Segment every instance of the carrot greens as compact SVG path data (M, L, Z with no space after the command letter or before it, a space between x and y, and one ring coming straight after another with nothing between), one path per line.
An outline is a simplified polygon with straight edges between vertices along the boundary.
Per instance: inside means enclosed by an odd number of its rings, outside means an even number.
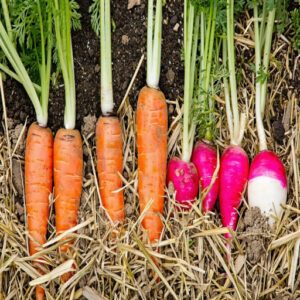
M59 62L64 80L65 88L65 106L64 123L66 129L74 129L76 120L76 98L75 79L71 33L72 28L76 29L80 29L80 15L77 11L79 6L75 1L63 0L54 0L53 9L55 29L56 44Z
M48 0L41 0L37 1L29 0L15 3L11 2L7 3L3 0L1 3L4 8L5 26L0 19L0 47L11 66L12 71L8 65L1 63L0 69L8 75L19 81L24 87L35 109L37 120L40 126L46 126L48 118L48 99L49 93L53 42L52 29L52 2ZM13 23L9 23L9 11L13 12L11 16ZM19 17L13 17L19 12ZM38 82L40 86L34 83ZM16 40L14 43L13 36Z

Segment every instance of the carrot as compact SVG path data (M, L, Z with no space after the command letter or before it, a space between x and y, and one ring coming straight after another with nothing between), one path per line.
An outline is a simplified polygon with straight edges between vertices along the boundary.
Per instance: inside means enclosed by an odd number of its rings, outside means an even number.
M77 218L80 201L81 191L82 193L83 167L83 159L82 140L78 130L64 129L60 129L55 136L54 147L54 175L55 197L56 227L57 235L77 225ZM60 252L63 254L69 250L71 242L60 247ZM70 277L70 274L66 274L61 278L64 282Z
M122 145L123 143L120 123L117 117L100 117L97 123L96 132L97 169L99 178L99 184L102 203L109 214L113 222L123 221L125 217L124 206L124 198L123 191L116 191L122 188L122 180L118 173L122 173L123 165Z
M122 187L122 181L120 175L123 169L123 144L121 126L119 119L114 116L114 105L112 81L112 66L111 43L111 27L110 0L104 0L100 2L100 15L98 5L92 4L90 9L95 17L100 17L99 21L101 24L99 33L96 29L96 34L100 35L101 45L101 98L101 110L103 116L98 119L96 130L96 141L97 163L98 178L99 182L101 200L103 205L113 222L121 222L125 219L124 200L124 193Z
M167 152L167 107L164 94L160 91L154 88L144 87L139 94L137 109L137 136L138 158L138 177L139 183L138 188L140 208L141 214L149 202L153 201L142 222L143 227L148 233L150 243L159 239L163 228L163 224L160 216L163 212L164 202L164 191L166 176Z
M58 130L54 142L54 179L56 226L56 233L60 234L69 229L77 225L78 213L82 189L83 173L83 153L81 136L79 131L75 129L76 117L76 100L75 77L71 34L72 14L72 7L69 0L55 0L53 5L57 52L63 75L65 92L65 101L64 128ZM73 240L58 248L63 259L71 254L71 247ZM70 271L62 275L61 279L64 283L73 275Z
M34 122L29 129L26 142L25 161L25 193L28 231L30 236L29 245L29 251L31 256L39 251L39 247L46 242L46 238L49 214L49 197L52 191L53 155L53 137L50 129L41 127ZM37 287L36 292L36 299L44 299L44 289L40 287Z
M27 0L12 4L12 1L2 1L2 5L6 7L3 11L5 22L0 21L0 47L6 59L1 61L0 69L22 84L35 110L37 123L33 123L29 129L26 142L25 159L25 200L27 224L29 235L29 251L30 255L36 254L40 248L46 241L49 213L49 197L52 191L53 181L53 137L51 131L47 128L48 116L48 107L53 47L53 32L52 27L53 17L51 7L53 1L45 0L41 1ZM42 268L42 257L38 257L33 263L36 268L41 274L45 272L45 268ZM40 300L44 299L45 293L43 287L37 286L36 291L36 299ZM20 14L20 18L12 18L13 22L11 25L9 13L13 10L17 10ZM23 30L11 30L25 24L29 25ZM38 75L33 65L39 66L39 70ZM34 40L34 43L28 43L29 40Z

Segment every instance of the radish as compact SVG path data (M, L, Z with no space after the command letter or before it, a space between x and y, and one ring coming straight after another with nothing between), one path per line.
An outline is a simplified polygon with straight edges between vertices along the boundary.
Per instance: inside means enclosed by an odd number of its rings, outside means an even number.
M254 11L255 41L255 55L256 77L256 92L255 105L256 123L259 140L259 145L260 153L256 155L251 165L249 176L248 195L248 199L250 207L259 207L262 213L268 217L271 225L275 222L276 218L280 218L282 211L282 204L285 204L287 199L287 178L284 166L276 154L271 151L267 150L267 145L263 122L263 118L265 107L267 87L267 76L262 76L261 72L267 72L269 65L269 61L274 23L276 10L276 6L266 13L262 13L262 19L261 24L265 24L267 20L267 25L259 25L258 5L256 2L253 7ZM264 2L263 12L267 12L267 6Z
M169 162L168 167L168 174L167 181L173 183L174 189L176 186L176 199L179 203L189 205L190 200L196 198L198 194L198 183L199 179L196 167L193 163L188 163L183 161L177 157L173 157Z
M217 171L215 179L214 177L215 171L216 173L218 157L216 149L212 145L205 142L200 141L195 145L192 156L192 161L195 165L198 171L199 176L200 180L200 185L201 189L204 193L205 196L202 202L202 208L203 214L213 209L218 196L219 190L219 176Z
M249 163L247 154L240 146L231 146L227 147L223 153L221 160L220 175L220 208L222 219L223 225L230 229L234 231L238 220L238 209L241 203L242 194L243 194L247 181L249 167ZM224 235L227 238L231 238L231 234L228 233Z
M198 63L199 74L196 79L197 84L194 99L194 124L198 121L197 132L200 139L196 144L193 151L191 160L195 165L199 174L202 204L202 211L205 213L213 209L219 192L219 182L217 166L218 156L216 149L213 145L215 127L214 114L214 107L215 107L213 94L214 90L214 85L216 80L215 71L212 66L213 57L218 59L219 55L219 46L216 37L216 24L219 13L218 9L222 8L219 3L216 0L207 2L207 8L203 2L202 4L200 15L200 54L198 59ZM217 61L213 66L219 65Z
M176 193L175 196L177 202L187 204L188 206L194 201L198 194L199 182L199 177L196 169L194 165L190 160L193 144L194 130L190 120L191 114L191 100L193 96L194 84L194 78L196 62L196 57L198 42L199 20L199 14L196 12L191 0L184 0L184 65L185 69L184 88L184 104L183 127L183 149L181 158L174 157L170 160L168 165L167 184L172 185Z
M227 78L224 79L224 90L226 105L227 121L231 139L231 145L225 149L221 158L220 171L220 191L219 196L221 217L223 226L233 230L237 229L236 228L238 217L238 209L240 205L247 182L249 167L248 157L244 150L239 146L242 140L244 132L245 122L244 115L240 118L238 106L235 63L234 40L234 0L227 0L228 5L226 9L227 19L227 41L224 40L223 47L223 61L224 67L228 70L230 82L230 87ZM226 238L231 238L231 234L225 234Z

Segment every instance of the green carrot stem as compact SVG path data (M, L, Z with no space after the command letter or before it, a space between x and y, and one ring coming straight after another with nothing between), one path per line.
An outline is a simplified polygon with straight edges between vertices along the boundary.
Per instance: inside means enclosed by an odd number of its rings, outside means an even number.
M101 45L101 109L103 115L107 115L112 113L114 108L113 94L112 79L112 65L111 42L111 23L110 0L102 0L101 3L101 11L100 15L101 19L101 31L100 35Z
M69 0L54 0L54 21L55 27L56 43L58 51L58 55L62 71L65 87L65 106L64 123L66 129L74 129L76 121L76 100L75 79L74 70L73 53L71 35L71 21L70 4Z
M154 15L153 10L154 12L154 7L153 0L148 0L148 18L147 41L147 77L146 81L148 86L157 89L159 88L159 84L161 64L161 52L162 30L162 0L156 0L156 8L155 19L153 20Z

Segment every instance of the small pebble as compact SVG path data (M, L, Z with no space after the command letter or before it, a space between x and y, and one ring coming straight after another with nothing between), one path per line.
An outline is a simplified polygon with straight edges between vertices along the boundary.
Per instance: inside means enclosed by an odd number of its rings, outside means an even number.
M173 29L173 31L178 32L180 25L179 23L176 23Z
M124 45L128 45L129 41L129 37L126 35L122 35L122 44Z

